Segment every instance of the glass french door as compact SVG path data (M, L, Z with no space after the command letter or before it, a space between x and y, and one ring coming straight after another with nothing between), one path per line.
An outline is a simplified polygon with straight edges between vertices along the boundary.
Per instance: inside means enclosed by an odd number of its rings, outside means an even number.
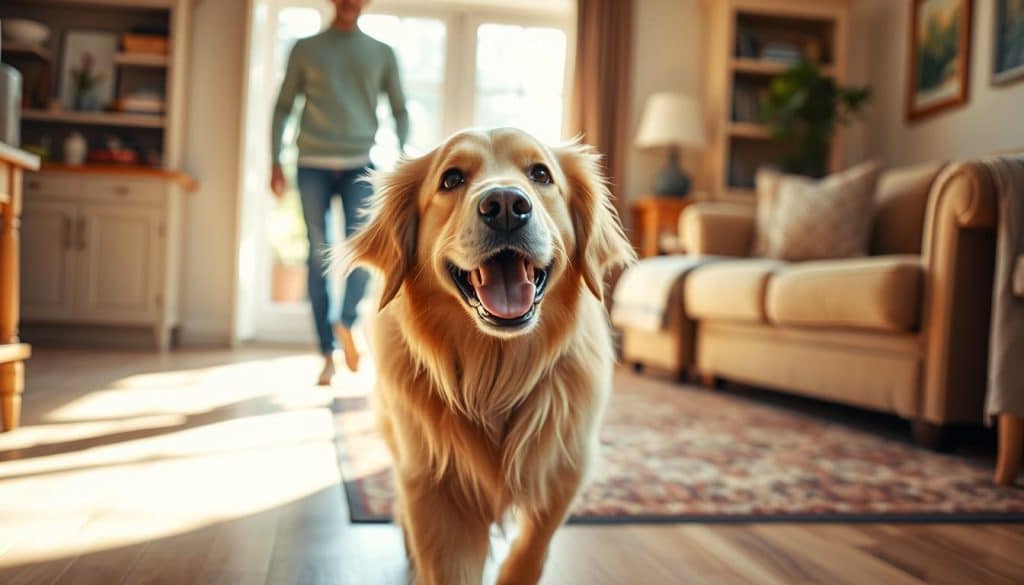
M528 131L551 144L562 139L571 41L567 18L508 13L490 15L480 10L445 8L416 3L394 3L378 0L370 4L358 23L364 32L392 46L397 54L410 118L411 132L405 154L413 156L426 153L452 132L468 127L515 126ZM252 0L245 114L238 298L236 338L281 342L312 343L315 337L306 292L306 261L308 247L294 175L298 154L293 142L298 116L286 127L282 163L290 187L279 201L269 194L269 142L271 114L291 48L298 39L317 33L329 24L334 12L328 0ZM379 130L370 156L377 168L391 169L400 155L389 103L382 98L378 106ZM332 293L341 294L342 278L332 278ZM334 210L337 233L342 233L340 209Z

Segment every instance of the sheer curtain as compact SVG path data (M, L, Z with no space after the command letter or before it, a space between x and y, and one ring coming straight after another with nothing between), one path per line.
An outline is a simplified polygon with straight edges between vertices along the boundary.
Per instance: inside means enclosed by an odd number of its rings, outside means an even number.
M606 170L617 198L621 202L619 187L624 184L625 159L628 143L627 131L632 50L633 0L577 0L577 40L571 120L573 132L581 134L585 142L594 146L605 155Z

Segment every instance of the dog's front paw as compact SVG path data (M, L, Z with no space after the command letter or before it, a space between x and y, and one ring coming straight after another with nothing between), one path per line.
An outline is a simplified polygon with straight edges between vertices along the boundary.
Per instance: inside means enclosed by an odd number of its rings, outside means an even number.
M527 554L517 554L514 550L503 564L496 585L536 585L540 580L543 568L543 559L536 559Z

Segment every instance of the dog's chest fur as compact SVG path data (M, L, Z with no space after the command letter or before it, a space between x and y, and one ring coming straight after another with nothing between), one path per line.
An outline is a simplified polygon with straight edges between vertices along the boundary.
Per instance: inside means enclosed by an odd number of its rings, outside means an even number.
M611 368L612 354L603 313L591 322L582 321L581 330L560 333L564 342L505 342L481 337L478 343L453 346L442 334L435 338L417 337L419 331L444 332L427 318L420 320L396 319L385 310L377 327L377 354L380 368L379 403L383 425L391 433L391 445L399 466L422 467L437 483L447 483L465 498L464 504L495 520L512 504L529 510L543 508L552 489L559 489L559 478L569 469L585 470L596 442L596 427L608 389L602 387L600 371Z

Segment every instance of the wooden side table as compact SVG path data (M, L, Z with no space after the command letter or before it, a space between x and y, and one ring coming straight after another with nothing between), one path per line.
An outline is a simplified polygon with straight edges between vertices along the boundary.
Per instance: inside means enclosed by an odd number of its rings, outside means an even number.
M694 195L691 194L684 198L674 197L646 196L640 199L633 205L635 242L640 257L656 256L662 252L660 245L660 239L663 234L668 233L675 235L678 231L678 220L684 209L694 202Z
M18 337L20 292L19 286L20 234L20 216L22 204L22 174L24 170L36 170L40 164L38 158L0 142L0 431L10 431L18 426L20 414L21 395L24 387L24 360L30 356L31 347L20 342Z

